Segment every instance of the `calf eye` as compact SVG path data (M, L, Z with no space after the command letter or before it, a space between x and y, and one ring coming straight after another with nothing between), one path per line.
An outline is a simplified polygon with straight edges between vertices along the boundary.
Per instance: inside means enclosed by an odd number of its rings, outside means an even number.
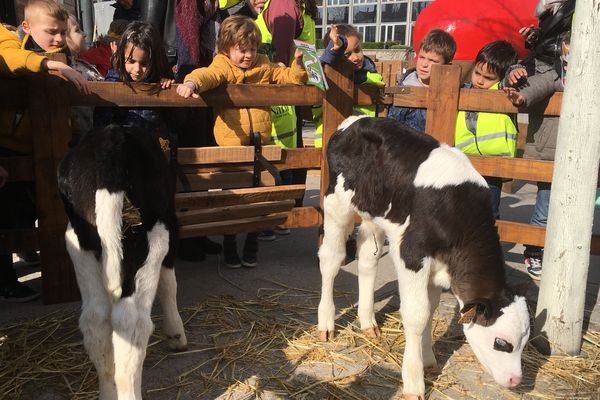
M513 351L513 345L505 340L500 338L495 338L494 345L494 350L510 353Z

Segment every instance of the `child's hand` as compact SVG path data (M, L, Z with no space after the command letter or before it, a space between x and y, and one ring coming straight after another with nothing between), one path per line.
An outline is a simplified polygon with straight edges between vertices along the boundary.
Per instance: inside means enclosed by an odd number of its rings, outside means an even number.
M304 70L304 66L302 58L303 54L301 50L297 48L296 49L294 55L295 61L299 67L303 68Z
M506 87L503 89L506 94L508 99L516 106L522 106L524 102L524 98L522 94L518 92L515 88L510 87Z
M509 73L507 77L508 84L512 86L514 86L521 81L526 80L528 75L526 69L524 68L516 68L509 72Z
M117 50L118 46L117 42L116 41L112 41L110 42L111 54L115 54Z
M334 52L337 51L343 44L343 42L339 39L338 30L337 32L337 27L334 23L331 28L329 36L330 39L333 44L333 46L330 50Z
M176 81L173 79L165 78L161 78L160 85L162 89L166 89L171 87L170 86Z
M84 94L90 94L90 90L86 80L85 79L82 74L76 71L67 65L63 63L56 61L46 60L45 64L48 71L55 71L59 72L62 76L74 84L79 91Z
M534 25L531 25L527 27L523 27L519 29L519 32L527 43L532 44L536 43L539 37L539 28L535 28Z
M185 98L189 98L190 96L194 98L199 98L199 96L195 91L195 87L192 82L188 81L183 84L178 85L176 89L176 92L181 96Z

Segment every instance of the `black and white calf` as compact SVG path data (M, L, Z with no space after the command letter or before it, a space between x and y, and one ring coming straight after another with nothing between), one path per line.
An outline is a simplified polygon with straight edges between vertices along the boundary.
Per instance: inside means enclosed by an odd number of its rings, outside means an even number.
M509 388L516 387L522 380L521 355L529 336L529 316L525 299L512 293L506 284L504 260L490 205L489 191L486 182L475 170L466 156L426 135L417 133L390 119L351 117L342 123L330 140L327 151L330 184L324 198L324 237L319 253L322 282L322 293L318 314L318 328L323 341L334 334L335 307L333 300L333 282L345 257L345 242L353 228L355 211L362 217L357 246L359 283L359 300L358 315L362 329L368 334L375 335L379 333L375 319L373 300L376 265L382 254L385 235L389 242L389 252L397 271L401 304L400 308L406 337L406 344L402 368L403 392L406 398L424 397L424 368L437 368L436 360L432 349L431 326L432 314L438 305L442 289L451 289L459 302L464 332L477 357L498 383Z
M164 328L172 350L186 349L187 341L176 305L176 281L173 267L177 234L177 226L174 208L174 191L168 164L158 144L150 133L133 128L109 126L88 133L60 164L58 174L59 187L70 222L65 235L67 248L74 265L82 299L82 311L79 323L84 339L84 345L98 373L101 399L141 399L141 378L148 340L153 328L150 313L157 291L165 315Z

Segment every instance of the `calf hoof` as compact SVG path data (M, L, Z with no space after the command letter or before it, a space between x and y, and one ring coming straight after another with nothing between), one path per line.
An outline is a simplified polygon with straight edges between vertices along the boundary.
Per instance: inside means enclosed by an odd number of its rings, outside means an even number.
M378 326L373 326L375 327L365 328L367 329L362 329L363 334L368 337L379 337L381 334L380 330Z
M179 352L186 351L187 349L187 340L184 334L176 334L172 336L167 335L167 340L168 346L171 351Z
M319 331L319 340L325 342L329 340L333 340L335 337L335 331Z
M424 400L424 396L422 395L407 394L403 394L402 399L407 400Z

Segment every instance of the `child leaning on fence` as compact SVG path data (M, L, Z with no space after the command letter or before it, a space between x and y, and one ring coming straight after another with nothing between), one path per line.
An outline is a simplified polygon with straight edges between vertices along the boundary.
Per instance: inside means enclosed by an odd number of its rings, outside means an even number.
M516 157L517 130L514 118L506 114L470 111L459 111L456 122L455 139L455 147L467 154L473 154L508 157ZM471 75L471 80L464 85L465 88L495 90L502 89L502 81L509 67L517 62L517 52L509 42L503 41L495 41L484 46L477 54ZM500 218L499 209L502 185L502 178L496 177L485 177L490 189L493 214L496 219Z
M253 20L243 16L231 16L226 19L220 27L217 42L219 53L208 67L195 69L184 78L184 83L178 86L177 93L186 98L191 96L198 97L198 93L212 89L224 83L237 84L262 84L279 83L304 84L308 78L301 59L302 53L296 49L295 59L291 67L284 67L270 62L267 56L256 54L261 42L261 33ZM221 146L251 145L251 136L254 132L260 134L262 144L272 144L271 107L226 108L222 107L215 107L216 119L214 129L214 133L217 144ZM257 263L258 241L256 232L247 233L241 260L238 255L235 235L226 235L224 239L224 251L225 265L230 268L255 267Z
M370 84L380 86L385 86L382 76L377 71L374 62L368 57L364 55L361 44L361 36L357 29L351 25L345 24L332 25L330 30L324 38L325 49L320 59L321 63L326 64L334 64L345 58L353 64L354 68L354 72L353 79L355 84ZM315 138L314 145L317 149L322 147L322 133L323 129L322 118L322 106L312 106L313 119L315 124ZM376 105L358 106L353 107L353 115L361 115L376 116Z
M449 64L453 59L456 49L456 43L453 37L447 32L438 28L434 28L429 31L420 43L417 55L416 67L408 69L397 82L397 86L405 86L428 87L432 68L433 65ZM425 132L426 118L426 109L390 106L388 114L389 118L396 120L408 126L421 132Z

